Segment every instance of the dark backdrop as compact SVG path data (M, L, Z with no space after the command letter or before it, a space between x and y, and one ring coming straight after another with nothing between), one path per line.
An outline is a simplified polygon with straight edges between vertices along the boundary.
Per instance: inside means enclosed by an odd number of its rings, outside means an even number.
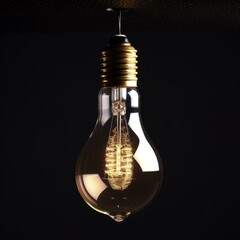
M135 239L139 237L147 237L151 239L235 239L239 236L239 217L237 196L239 191L238 171L237 164L239 160L239 80L240 74L239 57L240 51L239 46L240 34L235 31L195 31L143 31L126 33L133 46L138 50L138 71L142 118L147 132L159 151L164 163L164 181L160 193L148 208L128 218L121 223L117 223L108 217L92 210L81 198L76 188L74 174L76 159L93 128L97 117L97 95L101 86L100 77L100 52L114 32L52 32L4 33L0 34L1 68L0 74L1 84L1 179L0 183L1 195L1 239L42 239L63 240L84 239L88 237L107 239L118 237L126 239Z

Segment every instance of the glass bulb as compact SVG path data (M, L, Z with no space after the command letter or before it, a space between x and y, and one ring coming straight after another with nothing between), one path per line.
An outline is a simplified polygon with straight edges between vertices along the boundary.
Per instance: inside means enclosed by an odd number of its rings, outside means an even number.
M98 117L94 128L87 142L80 153L77 160L76 167L76 183L79 193L87 204L92 208L100 213L108 215L117 222L121 222L127 217L140 211L150 204L161 188L163 177L163 169L161 157L151 141L148 137L141 120L140 109L140 96L137 87L122 86L121 84L118 86L103 86L100 90L98 96Z
M156 149L148 138L141 121L139 109L139 94L137 88L113 87L102 87L98 95L99 115L94 129L77 160L76 173L76 181L78 189L85 202L98 212L108 215L117 221L121 221L131 214L138 212L148 205L158 192L162 184L163 172L162 161Z

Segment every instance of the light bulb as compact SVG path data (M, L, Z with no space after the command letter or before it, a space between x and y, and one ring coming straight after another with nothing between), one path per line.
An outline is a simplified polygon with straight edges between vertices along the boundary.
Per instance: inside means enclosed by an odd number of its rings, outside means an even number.
M77 160L76 167L76 183L79 193L87 204L92 208L100 213L108 215L117 222L121 222L127 217L140 211L150 204L161 188L163 177L163 169L161 157L151 141L147 135L142 122L140 112L140 97L137 85L137 51L130 43L125 35L117 34L110 38L109 44L103 49L101 59L102 85L98 95L98 117L94 128L87 142L80 153Z

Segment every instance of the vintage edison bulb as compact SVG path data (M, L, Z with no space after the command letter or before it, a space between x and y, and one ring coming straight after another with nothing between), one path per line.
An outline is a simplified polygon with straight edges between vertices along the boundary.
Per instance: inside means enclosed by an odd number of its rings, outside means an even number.
M96 211L109 216L116 221L120 222L130 215L137 213L147 206L154 199L162 185L163 173L162 161L158 152L147 135L141 120L140 109L140 96L137 87L137 51L131 45L125 35L118 34L112 37L109 42L102 52L101 62L102 70L102 86L99 92L98 99L98 117L94 128L87 142L80 153L77 160L76 167L76 182L79 193L87 204Z

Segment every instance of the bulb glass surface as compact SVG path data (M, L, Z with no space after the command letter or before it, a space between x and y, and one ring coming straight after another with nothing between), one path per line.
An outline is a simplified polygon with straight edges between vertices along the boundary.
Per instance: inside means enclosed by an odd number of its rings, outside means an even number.
M162 185L163 171L162 161L158 152L147 135L141 120L140 111L140 96L137 88L119 87L102 87L99 92L98 99L98 117L94 128L87 142L80 153L77 160L76 167L76 183L81 196L87 204L95 210L112 218L116 221L120 222L130 215L137 213L147 206L156 196Z

